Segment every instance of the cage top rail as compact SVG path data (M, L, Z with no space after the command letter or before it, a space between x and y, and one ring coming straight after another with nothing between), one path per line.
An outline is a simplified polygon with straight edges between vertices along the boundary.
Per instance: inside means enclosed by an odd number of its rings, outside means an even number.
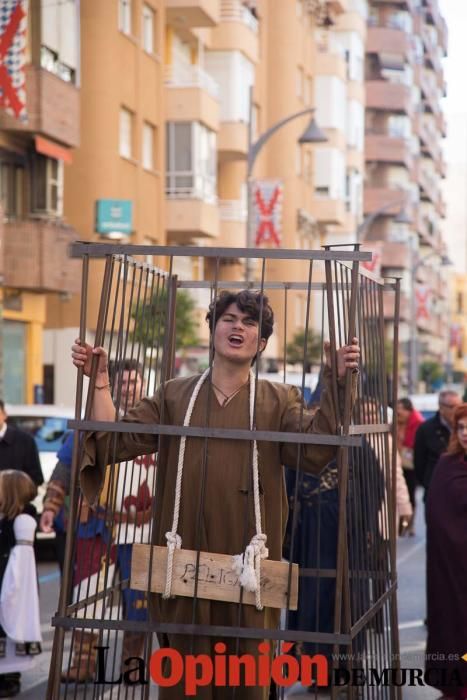
M82 242L78 241L70 245L70 257L77 258L87 256L94 258L105 257L109 255L120 255L133 256L142 255L184 257L235 258L270 259L323 260L338 261L358 261L363 262L372 260L372 252L350 251L309 250L287 249L273 249L214 247L184 246L163 246L99 243Z

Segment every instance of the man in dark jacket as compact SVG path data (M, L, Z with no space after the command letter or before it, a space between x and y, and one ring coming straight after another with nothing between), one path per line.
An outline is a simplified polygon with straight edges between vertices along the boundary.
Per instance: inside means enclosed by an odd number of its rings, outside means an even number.
M0 399L0 471L8 469L14 469L26 472L38 487L44 480L37 447L33 437L25 432L7 424L7 417L4 402Z
M414 463L415 473L418 481L424 488L424 501L426 501L427 493L432 476L434 468L441 454L446 451L451 433L454 410L462 401L461 397L453 390L444 390L439 393L439 411L431 418L422 423L416 432L414 448Z

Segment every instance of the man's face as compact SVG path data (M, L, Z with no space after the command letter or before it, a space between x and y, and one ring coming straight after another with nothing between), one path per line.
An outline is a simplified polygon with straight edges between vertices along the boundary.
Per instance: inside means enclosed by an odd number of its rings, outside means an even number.
M448 394L440 399L439 408L440 414L445 421L451 426L453 425L454 410L461 402L461 397L456 394Z
M241 311L236 304L231 304L220 317L217 321L214 333L214 347L216 356L224 358L234 362L250 364L258 351L258 322L250 317L247 313ZM259 346L260 353L266 346L266 339L261 339Z
M6 421L7 417L6 411L0 408L0 430L4 428L3 427Z
M121 406L123 409L132 407L141 397L142 381L141 375L135 370L125 370L122 375L121 394Z

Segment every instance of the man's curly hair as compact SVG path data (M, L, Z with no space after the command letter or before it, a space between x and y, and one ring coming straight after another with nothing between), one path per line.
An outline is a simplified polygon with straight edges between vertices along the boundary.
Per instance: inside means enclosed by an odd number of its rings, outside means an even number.
M261 322L260 337L266 340L270 337L273 331L274 319L274 315L267 296L257 291L243 290L237 293L225 290L223 290L210 305L206 318L212 335L219 319L231 304L236 304L243 313L248 314L251 318L259 323L261 316Z

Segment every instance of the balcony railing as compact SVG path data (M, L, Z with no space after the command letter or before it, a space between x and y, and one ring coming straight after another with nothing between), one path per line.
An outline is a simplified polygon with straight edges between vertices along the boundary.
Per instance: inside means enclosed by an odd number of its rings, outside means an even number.
M239 0L221 0L220 17L221 22L239 22L245 24L253 33L258 33L258 21L251 11Z
M220 89L218 84L214 78L205 70L200 66L196 64L172 64L165 67L165 83L168 87L177 88L197 88L205 90L209 94L217 100L219 97Z
M219 206L220 220L225 221L240 222L242 223L246 222L247 216L247 208L245 202L241 200L219 200Z
M198 199L210 204L217 204L216 183L216 179L205 174L195 173L192 171L176 171L172 172L168 171L166 175L166 195L168 199L178 199L182 200L191 199Z

